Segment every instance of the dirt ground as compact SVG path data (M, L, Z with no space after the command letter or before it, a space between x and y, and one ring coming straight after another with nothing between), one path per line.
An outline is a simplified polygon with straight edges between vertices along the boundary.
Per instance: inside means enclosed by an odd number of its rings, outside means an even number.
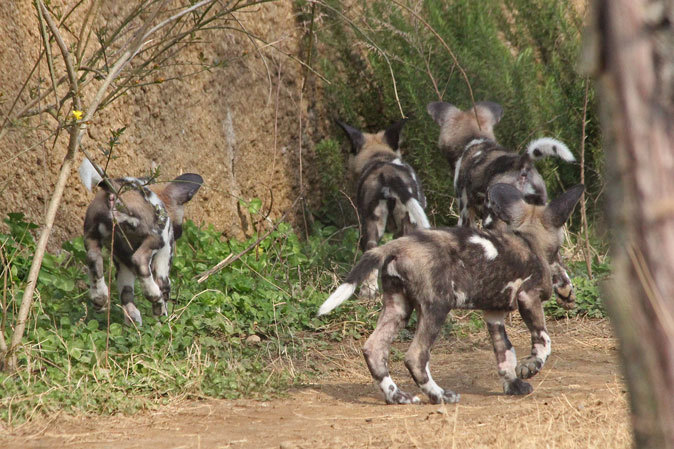
M53 416L50 420L26 424L0 436L0 448L15 448L241 448L462 448L548 447L553 448L625 448L631 445L625 388L617 359L616 342L606 321L567 320L548 323L554 350L542 372L533 379L534 393L525 397L507 397L502 394L489 341L485 331L454 338L444 338L436 344L431 360L434 378L440 385L461 393L459 405L421 405L387 406L372 384L360 352L361 342L348 342L306 356L318 366L320 374L310 383L291 391L287 397L264 402L245 400L218 400L184 401L132 416ZM522 323L515 322L507 329L520 357L528 352L529 336ZM404 389L417 392L399 357L393 357L392 375ZM396 343L397 350L404 351L408 343Z

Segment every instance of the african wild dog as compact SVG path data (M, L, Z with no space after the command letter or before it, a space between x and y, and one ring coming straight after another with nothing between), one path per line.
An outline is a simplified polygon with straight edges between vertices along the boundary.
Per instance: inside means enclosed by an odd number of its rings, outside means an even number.
M532 377L541 370L551 350L551 341L546 329L542 302L549 299L552 291L550 265L555 259L563 239L562 227L585 189L582 185L575 186L545 206L528 204L519 190L508 184L496 184L488 189L489 208L507 225L491 231L462 227L417 231L366 252L341 285L319 308L319 316L328 313L350 297L358 284L368 277L373 270L380 269L382 274L383 306L376 328L364 345L363 352L370 371L385 396L387 403L416 403L419 399L399 389L388 374L388 356L391 344L398 331L406 325L413 310L417 310L418 324L413 340L405 357L405 363L416 383L433 403L459 401L459 395L449 390L444 390L433 381L430 371L430 351L450 309L482 309L486 320L505 394L522 395L532 392L532 385L522 380ZM515 350L505 334L505 316L516 308L531 332L532 344L531 355L517 363Z
M99 312L109 306L109 291L104 279L103 246L110 248L114 221L114 246L112 250L119 293L126 322L142 324L141 314L134 304L134 282L137 275L140 279L144 294L153 305L154 316L167 315L166 303L170 296L170 283L169 274L176 241L182 234L183 207L201 187L203 180L199 174L187 173L179 176L169 183L148 187L149 179L129 177L103 180L86 157L79 169L80 177L86 188L91 191L93 186L100 186L99 190L87 209L84 224L84 238L90 282L90 298L95 309Z
M540 138L530 142L524 154L518 154L499 145L494 136L493 128L501 119L504 110L499 104L491 102L477 102L474 107L463 111L446 102L431 102L427 107L428 112L440 127L439 146L454 171L454 191L458 198L460 214L459 225L474 227L476 219L482 219L485 227L493 226L492 217L485 213L484 205L487 189L494 184L503 183L512 185L523 193L526 201L534 204L543 205L547 203L547 191L543 178L534 166L534 161L549 156L556 156L568 162L575 161L574 156L565 144L553 138ZM574 307L575 298L571 281L565 269L561 258L552 265L553 284L558 303L563 307L569 309Z
M350 138L352 150L352 157L350 161L351 170L357 178L357 208L361 225L360 247L364 252L377 246L387 226L395 231L396 238L406 234L417 228L429 228L430 224L424 211L426 200L417 176L412 167L402 161L399 149L400 131L406 120L402 120L375 134L364 133L342 122L337 122ZM377 274L375 271L362 288L362 293L373 297L377 291ZM389 215L394 219L389 221Z

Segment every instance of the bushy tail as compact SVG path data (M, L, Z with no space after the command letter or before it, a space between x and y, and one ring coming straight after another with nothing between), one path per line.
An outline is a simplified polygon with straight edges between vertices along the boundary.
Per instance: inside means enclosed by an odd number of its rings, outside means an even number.
M85 157L79 168L79 175L82 182L87 190L91 192L93 187L97 185L102 181L101 177L94 167L92 163L89 159Z
M545 137L534 140L528 144L526 152L532 159L537 160L549 156L553 156L558 157L568 162L572 162L575 161L575 157L567 146L559 140L553 138Z
M384 259L384 253L381 246L367 251L348 275L345 283L341 284L326 300L320 307L318 312L318 316L324 315L336 308L352 296L358 285L362 283L373 271L379 269Z
M409 213L411 223L423 228L431 228L430 224L424 210L419 202L414 198L410 198L405 205Z

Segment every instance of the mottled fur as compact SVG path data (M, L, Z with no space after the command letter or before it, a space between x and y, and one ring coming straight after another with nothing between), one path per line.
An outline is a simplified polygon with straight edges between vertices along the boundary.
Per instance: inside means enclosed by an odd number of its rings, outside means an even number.
M153 304L153 314L158 315L167 315L166 302L170 296L170 283L169 274L176 239L182 235L183 206L198 190L203 182L201 176L189 173L180 176L168 183L147 186L149 180L129 177L103 180L86 158L80 168L80 177L87 188L100 187L86 212L84 223L84 237L90 281L90 298L95 309L101 311L109 306L109 291L104 279L104 268L102 250L104 246L110 248L113 238L113 222L114 226L114 247L112 251L117 273L118 290L127 322L142 323L141 315L134 303L134 283L136 276L140 278L144 294Z
M384 131L375 134L365 133L342 122L337 122L349 137L353 154L350 161L351 170L358 180L357 185L356 204L360 220L361 230L360 246L363 251L376 247L387 227L398 237L406 234L417 228L428 228L430 225L424 211L426 201L419 179L411 166L403 162L399 149L400 131L406 120L402 120L394 124ZM376 291L376 273L364 287L364 294L373 295Z
M364 345L364 355L372 376L380 386L388 403L404 403L419 402L413 396L399 389L390 377L387 364L390 345L398 331L405 326L413 309L419 314L417 330L405 358L405 363L415 381L433 403L458 401L459 396L451 391L442 389L431 379L429 363L431 348L451 308L484 310L505 394L529 394L533 388L522 380L535 375L542 367L550 351L550 339L547 333L542 303L550 297L552 291L550 264L555 261L563 238L561 229L583 191L583 186L575 186L545 207L527 203L520 191L508 184L497 184L488 190L490 208L507 226L492 230L483 230L461 227L417 231L366 252L347 277L345 283L326 300L319 310L319 314L325 314L346 300L360 283L369 277L373 270L380 269L383 289L383 308L375 330ZM504 318L507 313L518 309L532 336L532 354L518 364L512 347L505 332Z
M427 107L427 111L440 126L439 147L446 157L454 173L454 189L457 196L460 214L459 225L475 227L477 220L482 219L485 227L497 225L485 208L486 192L490 186L500 183L512 185L522 192L527 202L539 205L547 204L548 197L544 181L534 164L535 160L548 156L556 156L568 161L574 161L572 153L563 143L551 138L542 138L532 141L524 154L519 154L503 147L496 142L493 129L502 117L503 111L500 105L492 102L477 102L475 107L463 111L453 105L443 102L432 102ZM560 258L552 266L553 283L558 302L564 308L573 308L575 299L572 283Z

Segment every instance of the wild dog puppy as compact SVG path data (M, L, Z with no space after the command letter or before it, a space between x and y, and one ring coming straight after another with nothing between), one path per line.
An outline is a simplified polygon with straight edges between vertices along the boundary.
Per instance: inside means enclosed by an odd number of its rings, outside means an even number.
M148 186L149 179L129 177L103 180L86 157L79 169L80 179L90 192L94 186L101 187L86 211L84 226L84 238L90 282L90 299L96 311L101 311L108 307L109 291L104 279L103 246L110 248L114 221L114 242L112 250L118 288L126 322L142 324L141 314L134 304L134 284L136 277L140 278L144 295L153 305L153 315L158 316L167 315L166 303L170 296L170 283L169 274L176 241L182 234L183 207L201 187L203 180L200 175L191 173L184 174L167 183Z
M503 109L499 104L491 102L477 102L474 107L463 111L451 104L444 102L433 102L427 105L427 111L440 127L439 147L446 157L454 171L454 189L458 199L460 214L458 225L474 227L477 219L482 219L485 227L493 226L493 217L487 214L484 207L486 192L489 187L498 183L510 184L522 192L526 201L534 204L543 205L547 203L547 192L544 180L534 165L535 161L548 156L556 156L568 162L575 161L574 156L565 144L553 138L540 138L530 142L524 154L519 154L503 147L497 143L492 129L500 120L503 114ZM563 308L572 309L576 303L572 284L560 257L552 266L553 283L558 302Z
M341 285L319 308L319 316L328 313L350 297L358 284L367 278L373 270L380 269L382 274L383 306L376 328L364 345L363 352L370 372L384 394L387 403L417 403L420 399L399 389L390 376L387 364L390 346L397 332L406 325L413 310L417 310L418 324L413 340L405 357L405 364L417 384L433 403L457 402L460 396L435 384L430 371L430 350L451 309L482 309L486 320L505 394L522 395L532 392L532 385L522 380L532 377L540 371L551 351L551 341L546 329L542 302L549 299L552 291L550 265L555 259L563 239L562 228L584 189L582 185L575 186L545 206L527 203L519 190L508 184L496 184L488 189L489 208L508 225L491 231L465 227L419 230L366 252ZM514 349L506 334L504 325L506 314L517 309L530 331L532 342L531 354L518 363Z
M364 252L377 246L388 224L396 237L406 234L417 228L429 228L430 224L424 210L426 202L418 177L411 166L403 162L399 148L400 132L406 120L402 120L375 134L365 133L342 122L337 121L351 141L352 155L350 162L351 170L357 178L357 198L356 203L361 224L360 247ZM377 291L377 274L375 270L360 291L371 298Z

